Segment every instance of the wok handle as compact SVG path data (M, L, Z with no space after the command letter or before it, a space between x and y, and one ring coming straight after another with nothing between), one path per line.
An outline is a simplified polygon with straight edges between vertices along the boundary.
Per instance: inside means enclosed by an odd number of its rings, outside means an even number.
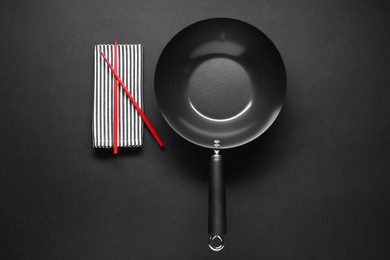
M209 208L208 225L209 243L209 247L214 251L219 251L223 249L224 245L224 241L222 235L227 234L226 215L226 206L225 189L223 177L222 164L222 156L219 154L215 154L211 156L211 171L209 177ZM219 245L215 245L216 241ZM215 240L218 239L219 241Z

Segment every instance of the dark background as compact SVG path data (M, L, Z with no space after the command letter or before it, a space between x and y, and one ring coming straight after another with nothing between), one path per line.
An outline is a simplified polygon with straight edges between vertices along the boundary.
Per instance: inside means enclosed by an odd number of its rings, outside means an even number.
M0 259L389 259L390 151L389 5L384 1L160 1L9 1L1 0L0 5L0 154ZM250 144L224 152L227 188L228 234L226 248L220 253L211 252L207 245L207 179L210 150L197 147L180 138L165 122L157 107L153 85L154 71L158 57L166 43L180 30L191 23L210 17L232 17L251 23L269 36L278 48L286 65L288 84L285 106L275 124L262 136ZM149 132L145 131L143 148L122 150L118 156L112 156L111 150L93 150L92 145L93 47L99 43L112 43L116 39L121 43L143 43L145 52L144 85L146 114L166 144L166 150L160 150Z

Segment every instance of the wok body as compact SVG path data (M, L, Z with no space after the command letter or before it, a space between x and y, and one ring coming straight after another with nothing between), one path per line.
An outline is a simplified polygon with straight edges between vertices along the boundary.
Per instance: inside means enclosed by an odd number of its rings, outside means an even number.
M155 75L155 92L158 104L165 119L174 130L184 138L191 142L204 147L222 149L229 148L244 144L254 139L263 133L275 120L282 106L286 90L286 74L282 59L276 47L266 35L253 26L241 21L225 18L214 18L195 23L179 32L167 45L163 51L158 62Z

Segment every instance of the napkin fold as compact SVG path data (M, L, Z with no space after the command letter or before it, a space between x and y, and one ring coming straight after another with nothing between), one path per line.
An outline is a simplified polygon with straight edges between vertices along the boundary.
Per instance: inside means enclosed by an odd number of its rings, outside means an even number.
M101 44L95 45L94 56L94 92L92 130L93 134L93 148L113 148L113 128L114 84L114 76L100 54L99 49L103 52L111 64L114 66L114 44ZM143 46L140 44L117 44L117 73L141 109L144 110L143 105ZM117 84L118 90L118 120L117 133L118 147L140 147L143 143L143 123L141 118L132 104L119 84Z

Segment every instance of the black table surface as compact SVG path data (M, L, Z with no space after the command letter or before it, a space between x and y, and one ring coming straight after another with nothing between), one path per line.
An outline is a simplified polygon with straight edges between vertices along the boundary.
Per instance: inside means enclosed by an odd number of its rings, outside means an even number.
M0 168L0 259L389 259L390 229L390 154L389 5L384 1L239 1L226 0L206 1L100 1L18 1L2 0L0 4ZM262 136L251 143L234 149L223 151L227 192L228 235L225 249L218 253L211 252L207 245L207 224L208 168L211 151L191 144L181 138L167 125L159 111L154 94L153 78L157 60L166 43L180 30L191 23L211 17L231 17L251 23L268 35L279 49L286 65L288 84L285 106L275 124ZM143 148L120 150L119 155L113 156L111 150L92 149L93 48L96 43L112 43L115 39L122 43L140 43L144 45L145 112L165 143L167 148L160 150L149 132L145 131Z

